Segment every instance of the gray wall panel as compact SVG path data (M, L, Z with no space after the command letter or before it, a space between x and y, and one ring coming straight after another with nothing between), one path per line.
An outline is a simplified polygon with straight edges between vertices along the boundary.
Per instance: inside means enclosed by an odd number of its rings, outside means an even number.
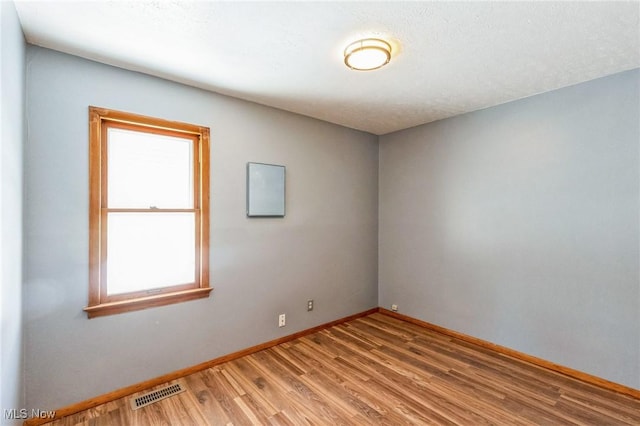
M23 371L23 321L22 303L23 247L23 163L25 101L25 53L26 45L13 2L0 2L0 100L0 233L1 237L0 258L0 424L21 424L19 420L7 418L4 410L21 410L24 406Z
M380 137L379 300L381 307L399 304L399 312L639 389L640 385L639 172L639 70L634 70Z
M378 150L375 136L270 108L29 45L27 52L27 80L29 136L26 154L27 295L26 312L26 386L29 406L60 407L289 334L377 306L377 184ZM88 105L98 106L208 126L211 130L211 284L214 289L209 299L89 320L81 310L87 304L88 278ZM246 218L246 163L251 161L285 165L287 169L286 196L287 214L285 218L253 219ZM276 327L279 313L287 313L287 327ZM315 299L315 310L306 312L306 300Z

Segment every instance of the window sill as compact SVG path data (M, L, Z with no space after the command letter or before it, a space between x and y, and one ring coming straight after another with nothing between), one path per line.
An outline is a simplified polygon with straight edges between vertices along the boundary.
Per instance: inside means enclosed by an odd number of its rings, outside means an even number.
M139 310L160 306L194 300L208 297L213 288L202 288L186 290L172 293L162 294L127 300L100 304L83 308L87 314L89 319L96 317L110 315Z

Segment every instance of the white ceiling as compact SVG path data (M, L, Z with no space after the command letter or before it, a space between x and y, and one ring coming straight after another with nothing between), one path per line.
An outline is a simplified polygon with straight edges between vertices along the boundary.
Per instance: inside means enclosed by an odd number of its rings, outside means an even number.
M640 66L640 2L612 2L291 2L96 1L90 2L50 1L17 1L16 6L28 42L113 65L142 72L377 134L383 134L559 88ZM371 36L388 39L394 47L391 63L380 70L368 72L350 71L343 63L343 49L350 41Z

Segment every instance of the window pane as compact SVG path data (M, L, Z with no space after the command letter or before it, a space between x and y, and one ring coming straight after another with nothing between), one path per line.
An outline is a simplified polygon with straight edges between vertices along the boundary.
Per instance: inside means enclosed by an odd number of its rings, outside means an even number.
M189 139L132 131L115 128L108 128L108 208L148 208L152 206L160 208L193 208L193 141Z
M107 254L107 294L116 294L189 283L193 283L195 279L195 213L108 213L107 238L108 243Z

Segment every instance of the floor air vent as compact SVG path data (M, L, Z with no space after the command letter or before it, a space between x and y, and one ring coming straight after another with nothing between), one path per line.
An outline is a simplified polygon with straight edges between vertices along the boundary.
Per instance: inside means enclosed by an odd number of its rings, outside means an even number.
M164 399L185 391L180 384L174 384L158 390L135 398L130 399L131 407L134 410L141 408Z

